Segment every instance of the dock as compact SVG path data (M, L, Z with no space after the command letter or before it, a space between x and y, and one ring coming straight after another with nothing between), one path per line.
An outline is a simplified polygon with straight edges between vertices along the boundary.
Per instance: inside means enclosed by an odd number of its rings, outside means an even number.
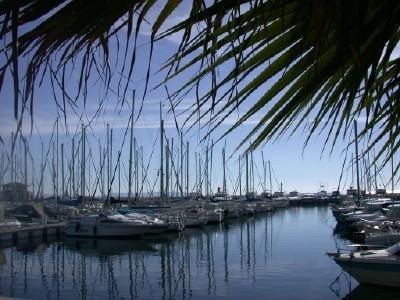
M56 235L63 233L65 225L64 221L63 222L48 224L27 226L17 227L0 227L0 243L10 241L17 241L21 239L37 238L41 238L49 236Z

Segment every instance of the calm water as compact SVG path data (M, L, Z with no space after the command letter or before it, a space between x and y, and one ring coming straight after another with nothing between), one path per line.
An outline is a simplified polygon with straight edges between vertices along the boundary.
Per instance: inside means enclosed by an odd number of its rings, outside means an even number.
M336 233L334 220L328 207L292 207L287 209L249 219L234 220L222 225L208 226L201 229L190 229L181 234L171 234L167 236L128 241L108 240L87 240L66 238L52 241L20 244L15 247L0 249L0 295L36 299L216 299L377 299L399 299L400 290L359 286L324 254L328 251L333 251L349 242L344 237Z

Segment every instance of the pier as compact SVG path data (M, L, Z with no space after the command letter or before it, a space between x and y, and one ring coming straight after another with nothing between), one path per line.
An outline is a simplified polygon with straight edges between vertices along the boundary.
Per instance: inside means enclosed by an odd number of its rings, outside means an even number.
M36 225L20 227L0 227L0 245L5 242L13 241L17 241L22 239L39 238L45 238L48 236L58 235L63 233L65 225L64 221L58 223L50 224Z

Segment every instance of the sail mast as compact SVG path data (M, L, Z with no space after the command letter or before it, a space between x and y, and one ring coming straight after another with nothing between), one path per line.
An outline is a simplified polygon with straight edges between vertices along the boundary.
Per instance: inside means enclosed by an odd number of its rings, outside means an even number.
M357 189L357 200L360 201L360 185L359 172L359 168L358 157L359 159L358 150L358 144L357 137L358 139L357 127L357 123L355 119L354 121L354 125L355 143L355 147L356 171Z
M180 188L181 194L181 199L183 199L183 184L184 186L183 179L183 134L181 130L180 139L181 144L180 147L180 182L181 190Z
M128 188L128 202L131 203L132 201L132 157L133 151L132 146L133 140L133 126L134 120L133 122L134 116L134 112L135 94L135 90L133 90L132 103L131 113L130 136L130 141L129 160L129 169Z
M249 168L248 163L248 154L247 151L245 155L246 171L246 198L250 197L249 196L249 171L248 166Z
M189 199L189 141L187 141L186 144L187 144L186 149L186 195Z
M160 199L163 200L164 200L164 179L163 166L163 162L164 138L164 119L163 121L162 116L161 101L160 104L160 156L161 154L160 163Z

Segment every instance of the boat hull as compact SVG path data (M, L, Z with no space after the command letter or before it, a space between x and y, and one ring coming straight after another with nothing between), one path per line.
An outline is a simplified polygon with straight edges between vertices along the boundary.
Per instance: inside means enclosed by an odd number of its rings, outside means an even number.
M208 223L208 219L204 217L191 217L188 216L183 218L183 223L185 227L195 227L205 225Z
M387 261L383 260L366 261L362 261L357 259L352 259L340 257L336 254L330 254L334 261L361 284L371 284L376 285L396 287L400 287L400 260Z
M150 225L135 225L120 223L122 224L116 223L111 225L99 224L91 224L77 223L73 222L68 224L65 229L65 233L67 236L86 237L125 237L138 236L146 234L157 233L161 232L159 228L154 228Z

